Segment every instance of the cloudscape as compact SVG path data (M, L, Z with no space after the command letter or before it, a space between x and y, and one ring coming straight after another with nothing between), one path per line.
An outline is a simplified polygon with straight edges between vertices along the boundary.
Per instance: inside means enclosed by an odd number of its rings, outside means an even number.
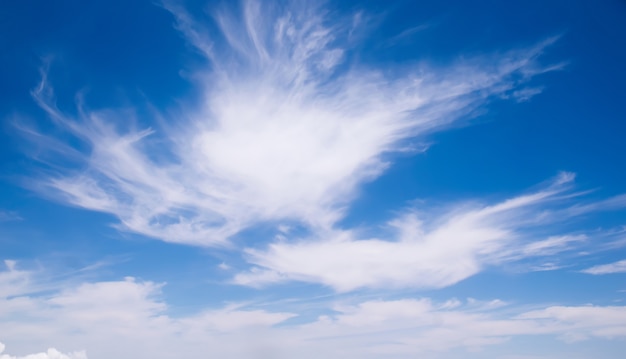
M454 1L326 2L282 1L41 1L27 0L6 5L0 14L2 54L0 58L1 90L0 265L0 359L226 358L482 358L505 359L621 358L626 348L626 220L625 119L626 2L614 0L593 4L581 1L473 2Z

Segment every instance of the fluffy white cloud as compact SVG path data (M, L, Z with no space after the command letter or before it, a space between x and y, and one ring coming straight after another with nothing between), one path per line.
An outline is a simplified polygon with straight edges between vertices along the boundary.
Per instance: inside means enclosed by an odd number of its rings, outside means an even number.
M424 298L409 298L390 300L362 300L358 296L334 301L325 308L326 313L313 318L300 318L292 322L285 322L299 313L274 312L243 305L230 305L180 317L171 316L159 293L161 286L150 282L142 282L128 278L122 281L85 283L66 288L62 287L44 295L22 295L17 298L32 303L28 308L16 308L10 313L0 313L0 331L3 341L21 353L33 352L39 347L84 348L91 359L151 357L157 359L210 356L237 358L263 357L284 358L314 358L322 355L328 358L374 358L394 356L404 358L419 356L425 358L454 357L451 351L459 349L468 356L467 350L484 349L523 336L533 335L554 336L566 342L593 338L626 340L626 308L622 306L558 306L540 307L530 310L526 307L517 308L500 300L486 301L452 299L443 303ZM53 348L44 353L12 357L0 351L0 359L85 359L85 352L63 354ZM0 306L13 299L0 298Z
M0 343L0 359L88 359L84 352L79 352L64 354L53 348L48 349L47 352L26 355L24 356L12 356L8 354L4 354L5 345L2 343Z
M239 273L234 279L235 283L253 286L261 286L269 283L293 280L324 284L342 292L364 287L373 288L396 288L400 287L437 288L448 286L475 274L487 265L530 257L543 257L563 252L584 244L587 238L584 234L570 235L555 235L545 239L532 231L553 229L554 224L572 217L573 213L562 201L576 195L569 192L574 176L568 173L562 173L542 190L513 198L492 205L456 206L450 211L438 216L425 216L423 220L417 211L412 210L389 223L398 231L392 238L359 238L358 231L350 230L334 230L322 233L315 233L315 237L289 241L282 239L263 249L247 249L248 261L255 265L250 271ZM570 213L569 217L557 215L565 212ZM601 205L593 207L597 210L604 209Z
M623 260L612 263L594 266L590 268L584 270L581 272L585 273L597 275L605 274L618 273L626 273L626 260Z
M220 31L211 33L205 25L174 5L165 5L176 16L178 29L210 60L210 69L195 75L203 94L201 103L169 119L165 115L160 128L137 129L128 123L146 123L145 119L134 121L128 111L91 111L81 104L76 119L55 108L53 93L45 75L40 86L33 91L34 98L57 124L84 143L73 149L32 129L24 131L41 143L51 144L48 150L78 161L79 169L59 169L57 160L49 159L59 174L33 184L40 192L68 204L113 214L119 218L121 228L168 241L200 245L221 245L229 237L250 226L263 221L295 220L315 230L331 228L343 215L347 205L357 193L359 185L380 175L388 165L385 155L412 147L406 141L443 129L464 118L495 96L503 97L534 75L551 69L538 66L536 59L553 38L530 48L464 60L443 68L420 64L393 71L344 60L355 46L347 35L359 30L350 26L368 26L350 19L327 19L328 12L308 3L291 2L284 8L264 7L247 0L240 15L225 8L215 12L212 20Z
M33 281L23 286L21 292L9 291L12 286L12 281L0 281L0 339L19 352L31 352L35 347L46 346L84 348L91 358L130 358L143 355L155 358L173 358L178 356L183 345L193 346L196 354L207 348L201 348L208 337L212 343L219 343L219 336L236 334L243 337L247 333L253 333L282 322L294 316L292 313L270 312L260 309L231 305L182 317L172 317L167 314L167 305L162 300L161 289L163 285L128 277L120 281L114 281L71 284L58 282L55 287L49 285L45 293L37 292ZM47 352L24 357L30 359L77 359L85 357L82 352L64 355L53 349ZM42 273L17 269L17 262L9 262L10 266L4 271L0 271L0 279L16 271L23 276L37 279ZM15 359L11 355L1 359ZM172 348L165 343L176 343Z

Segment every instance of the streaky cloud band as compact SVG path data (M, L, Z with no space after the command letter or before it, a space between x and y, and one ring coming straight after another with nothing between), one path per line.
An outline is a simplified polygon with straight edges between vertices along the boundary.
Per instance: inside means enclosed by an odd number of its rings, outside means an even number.
M387 224L396 230L386 238L363 238L357 229L331 230L308 237L285 240L284 236L264 249L246 249L247 259L253 266L247 271L238 274L233 278L234 283L256 287L291 281L311 282L328 286L338 292L346 292L364 288L409 288L430 289L450 286L478 273L491 265L522 261L532 258L552 258L558 255L588 247L594 243L590 235L585 234L583 228L573 233L563 233L560 224L575 220L582 212L572 211L571 199L581 202L583 193L572 192L575 174L563 172L546 184L540 190L508 199L494 204L454 204L450 210L439 215L424 216L429 209L409 208ZM624 271L624 261L609 265L594 267L583 272L594 274ZM614 200L601 200L584 206L597 211L613 208ZM573 208L581 208L576 203ZM552 263L550 267L559 268Z

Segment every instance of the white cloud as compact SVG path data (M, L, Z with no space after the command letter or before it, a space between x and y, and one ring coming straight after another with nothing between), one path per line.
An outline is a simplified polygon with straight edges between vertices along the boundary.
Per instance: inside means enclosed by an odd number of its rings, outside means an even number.
M187 330L205 332L230 332L239 331L247 328L264 327L275 325L295 316L295 314L289 313L270 313L263 310L238 310L227 307L219 310L206 311L192 317L181 320L181 325L185 326Z
M17 295L7 291L11 283L0 282L0 320L0 340L23 352L31 351L35 346L42 345L85 348L91 358L130 358L143 355L155 358L173 358L181 350L177 347L168 348L166 343L188 344L198 346L208 337L217 342L219 336L228 333L244 333L277 324L293 317L292 313L270 312L260 309L249 309L231 305L186 316L175 318L167 314L168 307L162 300L161 289L163 285L128 277L120 281L84 283L73 285L59 282L57 287L35 295L29 290ZM51 348L48 352L25 357L30 359L49 358L63 359L67 357L57 355L55 350ZM69 359L80 358L79 354L69 354ZM23 271L29 276L36 276L37 272Z
M529 255L549 255L557 253L561 251L569 245L577 242L584 241L588 239L586 235L561 235L559 236L553 236L545 240L534 242L529 244L525 246L523 250L524 254Z
M554 335L564 340L576 336L583 340L593 336L609 339L626 337L624 321L624 307L550 307L513 316L504 315L487 307L479 310L473 310L470 303L451 309L439 306L427 299L404 299L391 301L367 301L354 306L334 308L339 314L321 318L307 329L330 341L344 341L346 336L354 336L364 343L368 343L367 350L376 352L380 356L392 353L408 356L420 353L426 357L433 351L448 351L452 348L476 349L504 342L518 336L535 335Z
M466 356L467 350L484 349L522 336L533 335L554 336L563 340L626 339L625 306L561 306L537 307L531 311L527 307L517 308L500 300L480 301L472 299L437 302L427 298L407 298L391 300L361 300L358 296L336 301L325 309L326 313L315 318L301 317L292 322L286 321L300 313L275 312L252 307L252 303L225 306L179 317L172 316L160 293L161 285L128 278L120 281L84 283L69 287L61 287L44 295L24 295L10 299L30 302L31 306L0 313L0 339L16 352L29 353L43 347L84 348L91 359L147 357L157 359L204 356L238 358L262 357L285 358L348 358L411 357L436 358L459 348ZM86 359L84 352L62 355L52 349L36 356L9 356L0 353L0 359ZM0 308L5 305L7 298L0 298Z
M44 352L35 354L31 354L23 356L12 356L8 354L4 354L5 345L2 343L0 343L0 359L88 359L84 352L79 352L64 354L53 348L48 349L47 352Z
M520 102L524 102L529 100L533 97L543 92L543 88L539 87L540 88L524 88L512 92L511 97L515 99L516 101Z
M6 270L0 272L0 298L14 296L27 293L30 287L31 277L29 272L17 268L17 261L13 260L3 260ZM2 311L1 307L0 311Z
M532 257L556 255L586 243L587 236L583 234L571 235L554 235L546 239L539 239L532 231L558 230L554 225L573 217L553 216L548 212L567 213L567 203L562 202L572 197L570 190L574 175L564 172L544 188L536 192L516 197L491 205L455 205L451 211L438 216L420 216L420 212L411 209L390 223L398 232L388 238L361 238L356 230L334 230L322 233L316 233L314 237L275 242L263 249L247 249L247 260L254 266L251 270L239 273L234 279L235 283L253 286L261 286L271 283L296 280L323 284L341 292L362 288L394 288L403 287L426 288L440 288L456 283L481 271L485 266ZM605 209L601 206L595 206L596 210Z
M159 293L159 285L151 282L136 282L134 278L129 277L122 281L86 283L74 288L65 290L46 301L47 305L59 308L70 308L66 314L66 318L71 321L82 322L89 322L95 325L110 323L118 323L118 327L125 327L131 330L144 324L146 318L155 317L165 309L165 304L151 299Z
M626 260L622 260L613 263L601 265L594 266L590 268L584 270L581 272L585 273L597 275L617 273L626 273Z
M60 169L58 161L48 159L57 174L31 185L45 195L75 206L113 214L120 220L120 228L168 241L199 245L221 245L230 236L259 222L288 220L297 221L313 230L331 228L344 214L346 207L357 194L359 185L380 175L388 165L387 155L406 148L406 141L444 129L468 116L494 96L503 96L534 75L548 70L537 64L536 59L553 38L533 47L460 61L445 68L420 64L393 71L345 60L354 46L347 37L352 20L331 19L326 11L313 5L293 2L285 8L261 7L254 1L244 2L241 15L225 8L214 12L213 20L219 31L211 33L202 23L171 3L165 6L176 16L178 30L210 60L210 70L200 71L195 77L202 91L202 102L194 108L187 108L161 127L138 129L129 111L91 111L80 103L76 119L55 108L53 93L45 75L33 96L55 123L84 142L78 148L72 148L31 129L24 130L26 134L52 146L51 150L78 161L76 168Z
M521 314L519 318L528 319L537 319L551 322L555 321L567 327L564 334L562 334L564 339L584 340L589 336L595 336L609 338L623 337L626 336L626 307L605 307L593 306L573 307L555 306L544 309Z

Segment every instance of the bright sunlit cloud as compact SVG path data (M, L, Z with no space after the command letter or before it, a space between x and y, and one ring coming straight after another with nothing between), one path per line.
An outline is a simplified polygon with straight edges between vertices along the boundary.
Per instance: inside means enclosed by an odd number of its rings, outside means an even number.
M440 288L454 284L477 273L490 265L532 257L545 257L578 248L588 240L587 235L555 233L543 240L546 227L558 228L558 222L573 220L575 216L564 217L563 213L571 212L569 207L563 208L563 201L581 196L571 191L574 177L572 173L562 173L542 190L513 198L491 205L470 207L461 205L456 206L449 212L424 222L416 211L410 210L389 223L397 232L392 238L360 238L354 231L348 230L317 233L315 237L286 242L282 239L269 245L266 250L247 249L248 260L255 265L250 271L238 274L234 279L235 283L254 286L294 280L324 284L342 292L364 287L377 288ZM585 272L597 274L604 270L612 270L604 267ZM606 210L605 206L588 205L597 211ZM620 262L610 268L617 268Z
M414 1L366 2L163 0L159 2L99 1L13 2L0 12L1 32L12 35L0 40L0 114L7 124L0 131L0 359L170 359L174 358L351 359L490 359L622 358L626 348L626 216L626 176L619 159L626 157L623 96L626 27L619 2L556 4L534 0L519 2Z
M0 342L0 359L87 359L86 355L82 352L64 354L53 348L49 349L45 352L35 354L31 354L24 356L12 356L8 354L4 354L5 345Z
M553 306L531 309L513 306L500 300L480 301L470 298L464 300L452 299L442 302L423 297L391 300L337 300L330 313L288 325L285 320L297 317L294 313L270 311L254 307L263 303L231 304L178 318L167 314L161 291L163 285L128 278L119 281L83 283L68 287L62 286L44 295L23 295L12 297L0 297L0 304L11 309L10 313L0 313L0 329L6 339L20 344L27 338L36 341L54 340L66 347L82 343L91 347L95 354L80 352L65 355L54 349L29 356L0 356L1 359L27 358L64 359L127 357L146 355L152 358L169 358L183 348L188 356L210 355L246 357L259 350L279 358L301 357L312 358L321 354L329 358L345 357L344 350L350 350L349 358L374 358L384 355L405 355L417 353L430 357L439 352L457 348L482 349L508 341L511 336L530 335L551 335L566 341L581 341L593 338L626 338L626 308L621 306Z
M87 152L58 143L45 150L64 154L70 152L78 156L79 170L68 169L33 184L41 191L63 202L84 208L114 214L120 221L120 228L171 242L208 246L221 245L231 236L253 225L267 221L297 221L314 229L330 229L344 214L360 185L381 175L389 165L388 156L424 140L423 136L446 128L467 117L494 97L515 96L515 91L533 76L556 68L541 65L536 58L556 39L551 38L531 47L461 60L444 67L418 63L399 69L377 68L346 59L353 45L344 35L349 18L332 25L319 7L294 3L288 8L261 8L256 2L247 1L240 15L224 9L215 13L215 23L219 30L216 40L209 40L209 31L178 7L169 7L186 39L203 52L209 62L209 68L195 75L203 94L202 103L171 119L173 125L151 128L136 128L126 112L91 110L79 102L77 118L56 109L52 86L44 72L42 83L32 92L35 100L59 126L87 145ZM46 135L37 132L37 142Z

